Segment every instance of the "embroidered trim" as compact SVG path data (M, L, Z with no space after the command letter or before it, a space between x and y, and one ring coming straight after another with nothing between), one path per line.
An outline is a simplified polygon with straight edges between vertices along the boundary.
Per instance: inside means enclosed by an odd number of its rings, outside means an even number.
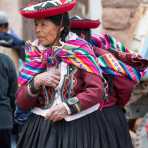
M71 111L67 104L64 102L63 103L63 104L65 107L68 113L68 115L71 115Z
M71 98L71 94L74 87L75 80L74 79L74 75L77 71L77 68L76 67L72 65L68 65L67 68L67 73L64 77L64 80L61 91L62 99L63 101L67 99L65 98ZM65 83L69 82L68 83L68 84Z
M74 114L80 112L81 110L79 99L76 97L72 97L74 98L70 98L65 101L66 105L67 104L71 111L71 114Z

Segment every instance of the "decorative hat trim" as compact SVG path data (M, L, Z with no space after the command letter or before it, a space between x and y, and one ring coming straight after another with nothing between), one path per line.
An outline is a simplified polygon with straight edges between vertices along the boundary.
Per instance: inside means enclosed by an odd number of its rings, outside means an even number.
M75 6L76 2L76 0L49 0L45 2L35 3L37 4L28 5L27 7L20 9L20 14L24 16L25 17L35 19L48 17L57 15L62 14L69 11Z

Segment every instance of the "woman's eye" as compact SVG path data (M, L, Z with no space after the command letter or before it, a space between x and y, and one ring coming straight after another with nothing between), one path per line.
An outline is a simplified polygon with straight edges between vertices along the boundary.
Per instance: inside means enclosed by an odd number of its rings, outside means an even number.
M44 23L35 23L36 28L38 26L42 26L42 27L47 25Z
M43 26L46 26L46 24L44 23L40 24Z
M41 23L40 25L41 27L45 27L46 25L46 23Z
M33 24L36 26L39 24L35 23Z

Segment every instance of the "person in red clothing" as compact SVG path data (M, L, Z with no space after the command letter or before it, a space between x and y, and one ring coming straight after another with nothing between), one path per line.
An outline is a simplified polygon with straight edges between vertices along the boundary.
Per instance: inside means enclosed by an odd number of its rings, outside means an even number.
M93 48L96 56L100 58L101 57L107 55L105 54L110 54L119 60L126 64L136 68L137 69L144 68L148 66L148 62L146 59L142 59L138 54L138 56L131 53L129 51L124 45L124 44L118 41L112 36L108 34L102 33L97 34L93 35L91 33L91 29L94 29L100 26L100 21L86 18L82 18L79 16L72 16L70 20L70 30L82 38L88 41L89 43ZM103 66L102 69L104 71L104 75L109 84L110 90L116 90L118 99L118 104L122 106L124 106L129 100L134 87L135 87L136 82L132 81L129 78L121 76L112 76L112 74L106 74ZM142 68L142 65L144 65L144 67Z
M35 20L35 30L37 38L33 43L28 43L26 50L26 62L23 67L18 80L20 86L16 95L16 105L23 111L30 111L30 115L22 130L17 144L17 148L66 148L115 148L132 148L131 140L128 132L128 128L124 114L121 108L118 104L118 98L116 89L109 96L108 94L110 87L106 87L106 81L102 75L102 71L101 70L94 52L87 42L77 36L73 36L67 40L66 39L69 32L69 22L68 11L72 9L76 2L76 0L50 0L30 5L20 10L21 14L27 18L31 18Z

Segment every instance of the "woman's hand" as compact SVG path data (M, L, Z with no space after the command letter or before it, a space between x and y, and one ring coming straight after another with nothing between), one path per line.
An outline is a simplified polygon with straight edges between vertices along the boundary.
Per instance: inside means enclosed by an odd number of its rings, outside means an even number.
M49 86L55 88L58 86L60 79L60 74L59 70L55 68L51 68L48 72L44 72L39 74L36 76L35 75L34 82L34 86L38 89L41 87L39 86L46 85L44 86Z
M68 114L68 112L66 108L63 103L61 103L57 105L50 108L48 113L46 114L46 118L54 122L59 121L63 119L64 119L64 116L65 118Z

